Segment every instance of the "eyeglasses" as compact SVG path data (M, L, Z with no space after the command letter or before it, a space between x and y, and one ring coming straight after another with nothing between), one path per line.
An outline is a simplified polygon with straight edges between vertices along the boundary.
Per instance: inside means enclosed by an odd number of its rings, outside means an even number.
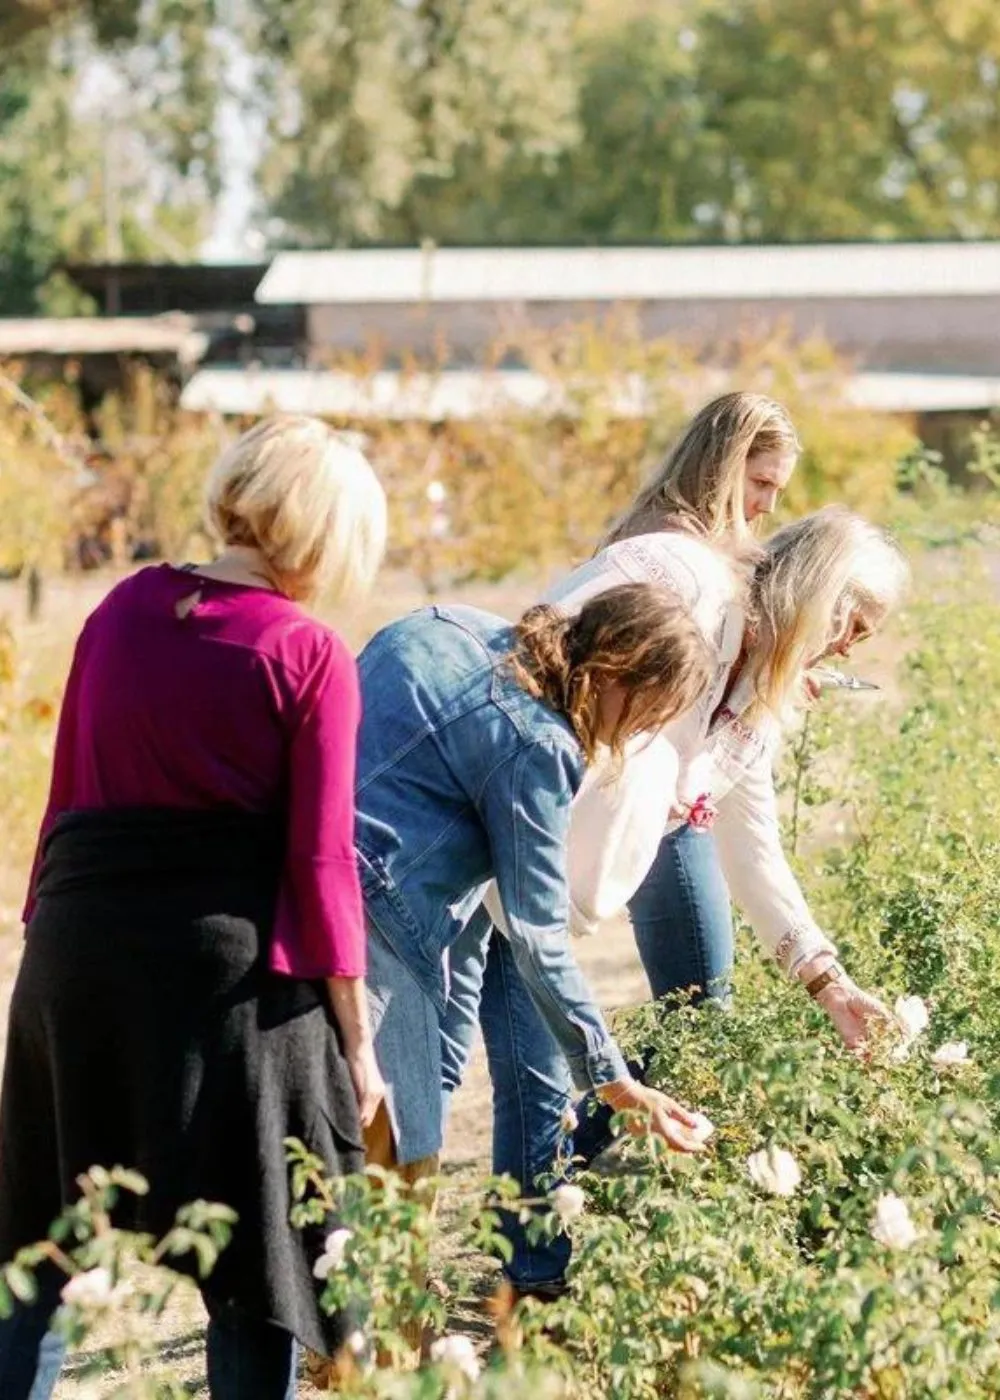
M851 607L843 621L835 621L835 630L830 649L843 649L848 650L867 640L874 634L875 628L856 607Z
M870 623L859 613L855 613L851 620L851 628L848 645L854 646L871 638L875 630L874 626Z

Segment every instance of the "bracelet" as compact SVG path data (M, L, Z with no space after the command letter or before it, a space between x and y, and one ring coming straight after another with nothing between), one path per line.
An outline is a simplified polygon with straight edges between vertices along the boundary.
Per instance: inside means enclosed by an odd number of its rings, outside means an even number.
M805 984L805 992L814 999L827 987L842 980L845 976L844 970L839 963L834 962L822 972Z

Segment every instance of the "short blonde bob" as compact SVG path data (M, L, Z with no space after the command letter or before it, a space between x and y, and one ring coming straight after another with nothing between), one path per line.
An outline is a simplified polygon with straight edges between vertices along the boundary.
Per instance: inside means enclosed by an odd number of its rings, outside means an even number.
M668 528L682 528L717 542L739 545L753 540L745 518L744 491L747 463L756 455L775 452L797 457L802 449L787 410L778 402L761 394L739 391L726 394L708 403L697 413L655 472L603 538L600 547L640 534L651 533Z
M206 492L209 523L225 545L254 548L261 554L270 583L287 596L300 602L323 595L335 604L359 597L371 587L385 551L387 513L385 495L375 473L363 454L322 421L306 416L282 416L263 419L225 451L210 474Z
M805 516L777 531L763 543L763 556L757 563L750 589L749 630L753 640L747 651L759 702L780 716L802 696L802 680L807 667L827 651L855 615L867 631L876 631L903 597L910 571L900 549L886 532L840 505L832 505Z

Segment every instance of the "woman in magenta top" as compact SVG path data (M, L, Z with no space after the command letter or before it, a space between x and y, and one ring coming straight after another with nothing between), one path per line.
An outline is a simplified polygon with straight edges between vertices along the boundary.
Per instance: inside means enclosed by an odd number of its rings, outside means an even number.
M334 1173L363 1167L362 1131L382 1098L364 993L365 933L353 844L355 751L360 709L355 661L341 639L298 606L322 591L342 600L371 582L385 543L385 499L365 459L314 419L276 419L259 424L224 455L209 480L209 513L225 548L212 566L146 568L114 589L86 623L78 643L60 717L50 796L25 909L26 948L12 1002L0 1118L0 1262L41 1236L76 1191L75 1177L95 1163L136 1167L150 1181L150 1194L126 1208L121 1224L161 1234L184 1202L199 1198L226 1202L238 1213L233 1239L202 1289L208 1309L207 1360L212 1400L287 1400L295 1394L296 1338L318 1352L334 1355L357 1320L321 1314L312 1269L332 1220L309 1232L292 1230L284 1138L301 1137ZM45 1400L55 1386L62 1348L43 1339L65 1277L40 1276L39 1300L0 1324L0 1393L8 1400Z
M147 568L115 588L84 625L66 688L55 751L49 803L41 828L39 852L60 813L73 810L157 807L197 810L231 808L260 813L287 808L287 849L270 952L271 969L296 977L364 977L365 957L359 881L353 849L353 795L356 737L360 711L356 663L343 641L285 596L264 585L165 566ZM34 878L24 916L27 924L34 903Z

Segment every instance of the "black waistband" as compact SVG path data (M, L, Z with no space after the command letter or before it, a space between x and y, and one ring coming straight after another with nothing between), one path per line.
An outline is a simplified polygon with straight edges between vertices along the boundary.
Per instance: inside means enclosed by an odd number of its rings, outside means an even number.
M219 881L235 875L250 882L272 882L280 869L283 856L283 827L278 817L231 809L200 811L160 808L69 811L58 817L45 841L38 887L38 896L48 896L87 886L116 881Z

